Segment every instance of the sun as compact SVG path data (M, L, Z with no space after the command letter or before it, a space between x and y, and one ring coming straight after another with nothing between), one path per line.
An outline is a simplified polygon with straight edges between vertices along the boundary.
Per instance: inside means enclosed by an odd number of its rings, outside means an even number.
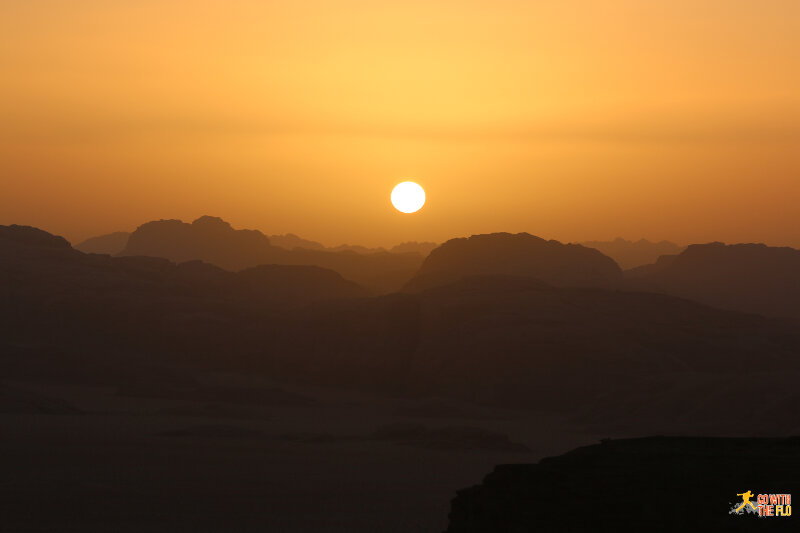
M394 207L399 211L405 213L413 213L421 209L425 202L426 198L424 189L416 183L409 181L405 181L395 186L391 194L391 201Z

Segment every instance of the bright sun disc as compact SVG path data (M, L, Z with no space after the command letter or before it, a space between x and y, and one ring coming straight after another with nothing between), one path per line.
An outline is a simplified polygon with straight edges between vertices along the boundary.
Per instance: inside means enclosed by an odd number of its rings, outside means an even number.
M422 187L415 182L406 181L395 186L391 194L391 201L394 207L399 211L405 213L412 213L417 211L424 205L426 197L425 193Z

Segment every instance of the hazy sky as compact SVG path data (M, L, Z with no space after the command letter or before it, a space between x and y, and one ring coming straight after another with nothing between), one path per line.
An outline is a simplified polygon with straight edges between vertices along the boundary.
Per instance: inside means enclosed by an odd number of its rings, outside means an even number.
M522 231L566 241L615 237L669 239L682 243L716 240L800 244L800 0L403 1L3 0L0 13L0 224L32 224L75 241L95 234L131 229L150 219L219 215L235 225L275 233L292 232L330 244L390 245L405 240L435 240L490 231ZM428 204L416 215L401 215L389 205L390 188L403 179L417 180L428 192Z

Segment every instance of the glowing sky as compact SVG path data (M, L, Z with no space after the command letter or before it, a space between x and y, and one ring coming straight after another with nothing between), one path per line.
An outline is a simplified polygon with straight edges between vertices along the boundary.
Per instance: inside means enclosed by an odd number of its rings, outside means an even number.
M32 224L74 240L117 230L130 230L149 219L221 216L237 227L259 228L267 233L292 232L330 244L391 245L404 240L435 240L490 231L524 231L565 241L616 237L670 239L678 242L753 241L800 246L800 1L788 0L434 1L334 1L4 0L0 12L0 223ZM422 184L429 197L424 209L412 216L400 216L389 203L391 187L407 178Z

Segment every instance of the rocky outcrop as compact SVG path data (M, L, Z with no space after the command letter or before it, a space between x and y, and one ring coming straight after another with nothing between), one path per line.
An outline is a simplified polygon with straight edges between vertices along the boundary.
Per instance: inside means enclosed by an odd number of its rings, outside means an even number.
M479 485L458 491L451 508L447 533L491 533L591 531L612 532L676 531L705 533L713 531L747 532L752 531L797 531L796 517L758 517L756 513L731 514L742 501L741 493L792 494L795 498L800 490L800 437L777 439L680 437L651 437L638 439L609 440L530 464L499 465Z

